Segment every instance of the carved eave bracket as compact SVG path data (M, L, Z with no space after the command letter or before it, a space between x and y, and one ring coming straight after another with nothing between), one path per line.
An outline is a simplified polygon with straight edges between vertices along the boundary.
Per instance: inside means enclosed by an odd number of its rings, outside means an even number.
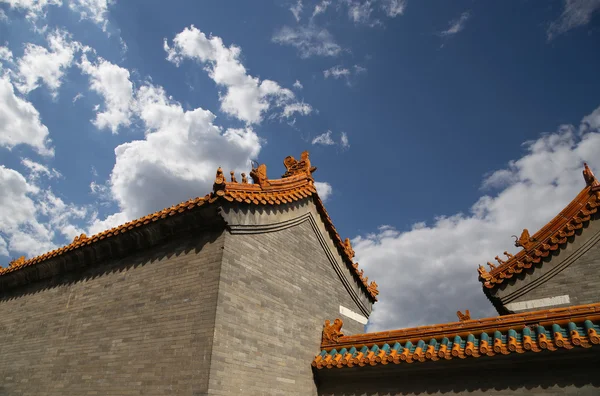
M322 340L322 344L334 344L338 342L339 337L343 336L343 333L341 331L343 325L343 321L337 317L332 324L329 320L326 320L323 327Z
M515 240L515 246L518 247L522 247L527 250L535 244L536 240L530 236L528 229L524 229L522 232L520 237L518 239L514 234Z

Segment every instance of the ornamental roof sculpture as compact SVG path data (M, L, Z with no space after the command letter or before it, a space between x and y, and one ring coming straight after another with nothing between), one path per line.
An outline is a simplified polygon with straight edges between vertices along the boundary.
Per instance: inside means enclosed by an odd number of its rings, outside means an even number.
M313 359L312 366L318 369L395 364L500 356L515 353L567 350L582 348L600 348L600 303L592 304L472 320L468 319L462 321L436 325L346 336L342 335L340 318L334 337L325 336L325 330L329 328L329 321L326 322L320 354Z
M540 263L553 252L564 247L567 243L572 242L577 235L576 231L582 229L586 223L590 221L597 212L600 205L600 183L594 175L588 165L584 163L583 175L586 185L580 193L553 219L532 236L527 229L523 230L520 237L513 236L515 240L515 246L523 248L515 256L505 251L504 254L508 259L504 260L496 256L497 266L488 261L489 271L482 265L478 266L479 279L487 289L492 289L498 286L515 275L522 273L524 269L529 269Z
M291 156L286 157L284 161L286 171L281 179L269 179L267 175L267 168L265 164L253 164L253 168L249 174L254 183L249 183L246 173L241 173L241 182L237 181L234 171L230 172L230 181L227 181L222 168L218 168L216 174L212 192L203 197L197 197L181 203L88 237L84 233L77 237L68 245L27 260L23 257L12 261L7 269L0 267L0 276L6 275L22 268L38 264L53 258L109 238L116 238L120 235L140 227L208 205L218 204L220 200L244 205L271 206L295 202L304 199L312 199L332 240L344 262L359 285L372 302L377 301L378 290L375 282L368 283L368 277L363 276L364 270L358 270L358 264L353 262L354 253L350 245L342 240L317 193L312 175L316 168L311 166L309 154L306 150L299 161Z

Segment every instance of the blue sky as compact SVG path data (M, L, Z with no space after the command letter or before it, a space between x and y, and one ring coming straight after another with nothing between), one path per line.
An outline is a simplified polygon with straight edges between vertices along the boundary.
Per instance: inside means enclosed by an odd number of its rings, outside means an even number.
M381 295L368 327L373 330L453 320L456 310L470 308L474 317L494 314L478 285L476 268L505 250L513 251L510 235L544 224L584 187L581 171L584 160L599 172L600 70L600 0L486 2L482 1L346 0L233 2L159 1L53 0L0 0L0 187L0 265L25 254L28 258L69 242L81 232L90 234L209 191L217 166L247 172L250 158L267 164L271 178L281 175L283 157L309 149L322 196L340 234L354 240L357 258L367 275L379 283Z

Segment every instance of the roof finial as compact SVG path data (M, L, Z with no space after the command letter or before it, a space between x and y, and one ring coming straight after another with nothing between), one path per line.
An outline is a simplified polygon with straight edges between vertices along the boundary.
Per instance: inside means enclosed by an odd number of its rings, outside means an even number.
M241 173L242 179L242 184L248 184L248 179L245 173Z
M355 255L355 253L352 247L351 242L349 238L346 238L344 242L344 248L346 253L351 260L352 260Z
M305 175L312 178L312 174L317 168L312 166L309 157L309 151L305 151L301 153L301 158L298 162L293 156L289 156L284 159L284 166L286 167L286 171L282 178L299 175Z
M594 174L587 164L587 163L584 162L584 166L583 175L585 181L588 186L595 186L600 184L596 178Z
M377 282L373 281L368 285L367 289L371 294L372 296L376 296L379 294Z
M250 175L252 178L255 184L259 185L262 187L264 185L268 185L267 170L267 168L265 164L259 164L261 165L255 164L253 161L253 168L250 173Z
M343 325L343 321L337 317L332 325L329 320L326 320L324 326L323 325L322 343L337 343L340 336L343 336L341 329Z
M471 320L471 318L469 310L467 309L463 315L461 311L457 311L457 315L460 322Z
M529 233L528 229L523 229L521 236L517 238L517 236L515 235L511 236L515 238L515 246L518 247L523 247L524 249L528 249L535 241L536 243L536 239L531 237Z
M223 171L221 167L219 167L216 172L215 182L214 182L213 186L213 190L216 194L220 196L224 195L224 191L226 184L226 180L224 176Z
M230 171L231 178L231 182L233 183L237 183L236 176L235 178L235 173L234 171Z
M25 256L22 256L9 262L9 267L14 267L22 265L26 261Z

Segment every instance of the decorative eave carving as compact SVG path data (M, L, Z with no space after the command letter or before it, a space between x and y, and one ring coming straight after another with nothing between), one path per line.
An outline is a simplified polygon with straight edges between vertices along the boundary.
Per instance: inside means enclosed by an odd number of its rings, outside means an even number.
M343 333L341 331L343 325L343 321L337 317L331 325L330 320L326 320L323 327L322 340L322 344L333 344L338 342L339 337L343 336Z
M457 316L460 322L471 320L470 311L467 309L464 314L460 311L457 311Z
M307 151L302 152L300 161L296 160L293 156L289 156L284 159L284 166L286 167L286 171L282 177L282 178L286 178L292 176L300 174L304 174L308 176L308 177L312 177L312 173L318 168L312 166L309 157L309 152Z

